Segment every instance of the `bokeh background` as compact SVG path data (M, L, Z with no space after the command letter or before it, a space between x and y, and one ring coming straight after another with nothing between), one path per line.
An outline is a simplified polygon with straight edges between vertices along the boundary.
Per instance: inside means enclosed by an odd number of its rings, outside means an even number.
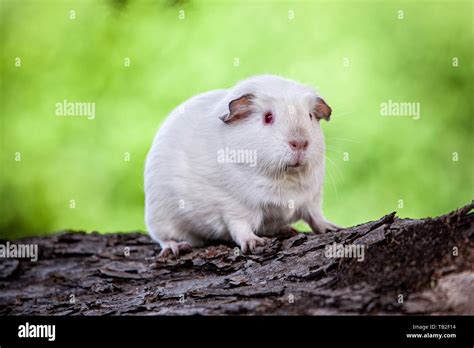
M169 112L181 102L197 93L231 86L240 80L255 74L274 73L318 87L333 109L332 121L323 125L328 145L327 179L325 185L325 213L330 220L341 225L358 224L396 210L400 216L417 218L442 214L467 203L474 197L473 136L473 7L472 1L178 1L123 1L0 0L1 67L0 237L10 238L51 233L63 229L109 232L143 230L143 175L144 159L156 131ZM389 100L421 103L421 118L380 116L380 104ZM64 101L95 102L96 118L55 116L55 104Z

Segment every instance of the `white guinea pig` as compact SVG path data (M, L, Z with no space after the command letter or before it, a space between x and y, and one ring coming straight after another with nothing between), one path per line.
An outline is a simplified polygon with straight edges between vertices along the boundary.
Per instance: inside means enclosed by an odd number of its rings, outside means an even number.
M273 235L291 230L291 224L301 219L308 223L314 232L339 229L323 217L321 204L323 182L325 170L325 148L323 134L319 122L322 118L328 121L332 110L312 88L278 76L264 75L250 78L240 82L232 88L207 92L191 98L172 112L157 133L146 160L145 171L145 220L150 236L161 245L163 255L173 254L177 256L182 251L203 245L210 240L234 241L243 252L252 251L264 242L263 236Z

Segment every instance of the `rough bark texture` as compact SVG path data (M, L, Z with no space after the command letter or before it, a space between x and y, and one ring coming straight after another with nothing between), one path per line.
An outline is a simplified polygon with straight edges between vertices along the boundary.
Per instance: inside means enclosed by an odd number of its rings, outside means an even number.
M418 220L396 218L395 213L384 216L379 220L328 234L301 234L269 240L258 255L242 255L232 246L216 245L196 250L177 259L158 259L159 247L146 235L139 233L107 234L67 232L51 236L19 240L14 243L38 243L40 259L36 262L22 259L0 259L0 315L86 315L225 314L288 314L293 315L358 314L474 314L474 217L472 204L441 217ZM333 258L325 256L325 247L334 243L347 245L358 244L364 246L364 259L361 263L357 258Z

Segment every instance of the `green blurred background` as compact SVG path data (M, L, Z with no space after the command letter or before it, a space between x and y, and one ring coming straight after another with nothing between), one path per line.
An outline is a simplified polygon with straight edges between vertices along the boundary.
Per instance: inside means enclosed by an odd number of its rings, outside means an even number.
M333 109L333 119L323 125L328 145L327 179L325 186L325 214L334 223L346 226L364 222L395 210L403 217L423 217L441 214L470 202L473 197L473 1L303 1L99 1L1 0L1 67L0 237L9 238L50 233L65 229L97 230L102 232L143 230L143 162L156 130L173 108L196 93L231 86L239 80L256 74L274 73L318 87ZM96 103L96 118L55 116L55 104L64 100ZM421 103L421 118L380 116L380 104L389 100ZM453 58L457 58L459 65L453 67Z

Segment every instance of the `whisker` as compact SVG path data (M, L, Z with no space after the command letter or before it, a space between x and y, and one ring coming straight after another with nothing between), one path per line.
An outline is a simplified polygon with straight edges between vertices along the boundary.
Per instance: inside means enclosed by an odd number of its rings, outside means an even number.
M350 142L359 143L361 142L352 139L344 138L327 137L326 137L326 139L337 140L347 141Z
M337 149L328 145L326 147L327 149L338 153L340 154L344 153L339 149Z
M337 170L342 180L344 181L344 177L341 171L337 165L332 159L327 156L324 157L329 160L331 164L335 165L334 166Z
M336 195L336 199L338 200L338 194L336 186L333 178L330 172L328 170L327 174L328 173L330 178L333 185L334 190Z

